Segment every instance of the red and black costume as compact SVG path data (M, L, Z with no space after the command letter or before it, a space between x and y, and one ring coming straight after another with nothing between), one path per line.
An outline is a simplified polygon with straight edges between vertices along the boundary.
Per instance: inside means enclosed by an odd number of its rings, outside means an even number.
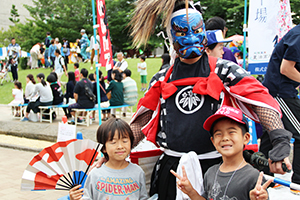
M253 77L249 75L246 71L234 63L225 60L209 57L204 53L202 57L194 64L186 64L180 61L180 57L176 59L174 65L168 69L160 70L151 80L149 89L144 96L139 102L137 111L133 117L131 124L134 124L136 119L141 115L150 110L153 112L150 121L141 129L146 137L157 145L167 150L158 162L153 174L150 195L158 192L160 195L160 199L168 199L169 194L163 193L171 193L172 189L166 189L166 187L175 188L176 181L172 174L168 173L170 169L176 170L180 158L174 154L179 153L186 153L190 151L194 151L199 155L207 155L204 159L200 159L203 174L212 165L221 161L221 155L217 153L213 145L210 140L210 134L203 127L204 121L215 112L222 105L226 105L239 107L247 116L256 121L259 121L259 117L248 105L266 108L278 114L278 119L281 114L278 104L269 94L267 89Z

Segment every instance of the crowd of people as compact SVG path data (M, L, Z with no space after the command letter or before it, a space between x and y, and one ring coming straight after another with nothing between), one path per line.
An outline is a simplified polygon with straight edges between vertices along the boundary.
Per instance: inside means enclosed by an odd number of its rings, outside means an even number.
M28 74L26 78L26 85L24 93L20 82L16 81L15 80L13 92L12 92L14 99L9 105L17 107L19 104L28 103L25 116L21 121L30 121L30 111L32 111L31 115L36 116L32 119L36 119L39 110L39 106L57 105L65 103L69 105L68 108L64 108L65 115L70 119L70 123L74 123L74 118L75 114L73 109L78 108L91 108L98 107L97 92L97 76L96 72L90 74L86 68L79 69L79 63L74 63L74 67L75 71L68 71L59 50L55 48L55 56L54 69L46 78L45 74L41 73L36 76L36 82L35 77L31 74ZM136 82L131 77L131 71L126 67L123 72L119 69L113 69L111 73L111 80L106 82L107 77L104 77L101 71L99 69L99 79L100 103L100 107L118 106L126 104L132 106L136 104L138 99L138 91ZM108 109L102 111L103 116L102 120L105 121L112 117L116 117L115 109ZM64 73L68 77L68 81L64 85L61 81L61 78ZM91 99L87 94L88 88L96 98ZM123 116L126 116L126 109L123 109ZM63 93L62 84L65 86L65 93ZM20 112L18 110L16 116L20 116ZM56 115L54 111L53 118L55 119ZM40 117L47 118L47 116L38 116ZM93 119L95 119L95 114L93 114ZM78 119L79 123L82 119Z

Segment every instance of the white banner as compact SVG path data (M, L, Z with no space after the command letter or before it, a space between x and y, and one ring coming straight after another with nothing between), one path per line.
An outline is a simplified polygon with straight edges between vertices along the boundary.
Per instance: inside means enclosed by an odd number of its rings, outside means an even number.
M249 53L248 57L249 67L249 71L251 71L251 74L263 74L266 72L267 66L275 44L276 44L278 31L277 24L277 16L279 9L279 1L269 0L250 0L249 7L248 31Z

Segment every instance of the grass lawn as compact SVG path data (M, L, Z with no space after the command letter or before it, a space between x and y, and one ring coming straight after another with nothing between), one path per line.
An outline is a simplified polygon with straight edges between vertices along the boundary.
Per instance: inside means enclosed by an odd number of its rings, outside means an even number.
M26 81L26 77L28 74L32 74L35 78L36 81L36 75L40 73L44 73L46 78L49 74L50 74L51 70L42 68L38 69L32 69L20 70L20 66L19 69L18 74L19 80L22 84L23 90L25 93ZM0 104L7 104L13 100L12 93L12 89L14 88L14 84L11 82L7 82L3 81L3 86L0 86L0 93L1 91L0 100ZM130 69L132 73L131 77L137 82L139 99L144 96L144 92L139 91L141 88L140 77L139 73L137 71L137 65L140 61L140 59L127 59L128 65L128 69ZM161 58L148 58L146 59L147 67L147 82L149 83L153 75L157 72L161 65ZM94 73L95 69L95 67L93 71L93 72L90 69L90 63L80 63L80 65L79 69L84 68L88 69L89 73L90 73ZM68 64L68 71L74 71L73 64ZM67 78L64 74L62 77L62 82L67 82ZM104 75L106 75L105 68L101 68L100 70L102 71ZM135 105L134 110L135 111L136 110L136 106ZM10 72L9 74L11 78L12 77Z

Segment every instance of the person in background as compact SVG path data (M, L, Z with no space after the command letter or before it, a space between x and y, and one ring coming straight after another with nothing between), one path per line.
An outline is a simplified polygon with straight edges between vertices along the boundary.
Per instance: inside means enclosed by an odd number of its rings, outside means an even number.
M109 100L110 106L116 106L123 105L124 103L123 90L122 75L118 69L114 69L111 74L112 78L107 89L106 88L106 93L111 92L111 99ZM116 117L115 112L116 114L116 110L115 109L111 109L111 113L112 117Z
M127 70L128 64L127 62L124 58L124 54L122 52L118 52L117 55L117 60L118 60L116 64L114 65L113 70L118 69L120 73L121 72L123 72L126 68Z
M94 76L94 74L92 73L88 75L88 78L90 82L94 85L95 81L96 83Z
M294 139L293 158L292 168L293 168L292 182L300 185L300 132L299 128L300 116L300 101L298 97L298 92L297 88L300 83L300 44L299 46L300 38L300 25L297 25L286 34L275 47L270 58L265 76L264 78L263 85L268 88L270 94L278 101L283 114L282 119L285 128L287 132L290 131ZM272 160L274 160L270 157L275 156L270 151L271 148L279 142L284 142L287 146L278 150L278 153L282 153L282 151L290 150L290 138L288 134L284 132L275 132L274 135L268 134L265 130L261 140L261 144L260 151L264 153L268 157ZM299 195L300 191L291 188L291 192ZM270 174L269 170L264 172Z
M228 29L226 26L226 24L225 20L221 18L216 16L209 19L205 22L205 28L207 31L210 30L221 30L223 33L223 38L226 38L226 34ZM223 47L223 51L224 53L222 58L226 60L229 60L237 64L236 60L232 52L227 47Z
M57 74L58 78L58 80L56 80L60 83L61 82L61 78L64 73L65 73L66 77L67 76L67 72L64 61L63 57L60 55L60 51L61 50L57 49L55 51L55 60L54 62L55 64L53 72L55 72Z
M236 47L234 46L229 48L233 54L236 59L236 60L239 65L238 60L240 58L238 58L241 51Z
M77 42L80 42L80 53L82 57L83 62L86 62L84 63L88 62L86 50L87 48L90 44L90 42L86 33L85 29L81 29L81 31L80 32L82 36L80 40L78 39L77 38Z
M80 74L79 67L79 63L74 63L74 67L75 71L74 70L75 78L76 82L79 82L80 80Z
M26 77L26 83L25 94L24 103L29 103L31 101L35 101L37 97L34 96L35 86L36 83L32 74L28 74Z
M55 44L55 42L53 38L50 43L52 44L49 46L48 56L48 60L50 57L50 61L49 62L51 63L50 66L51 69L54 69L55 57L55 51L57 48Z
M32 47L30 51L30 55L32 60L31 67L31 69L35 69L39 68L38 65L38 60L41 54L40 50L41 46L41 45L42 44L38 43L36 44Z
M48 60L49 56L49 48L51 44L51 40L52 40L50 32L47 32L44 44L45 44L45 50L44 54L45 66L47 69L50 65L50 64Z
M91 91L93 90L93 86L91 82L87 79L88 74L88 70L84 68L82 68L80 72L81 81L80 79L80 81L76 83L74 90L74 98L76 102L76 103L69 105L68 108L70 114L75 117L75 111L72 110L75 108L93 108L95 104L95 102L89 99L87 95L85 93L85 84ZM72 120L71 119L71 123L73 123L76 121ZM80 119L77 119L78 122L80 122Z
M70 50L70 46L69 41L65 38L62 39L63 43L63 47L62 52L63 50L65 64L66 70L68 70L68 66L67 66L69 63Z
M13 81L17 81L18 79L18 62L17 57L14 57L17 55L11 55L9 56L8 67L10 67L13 79Z
M207 40L206 53L210 56L218 58L222 58L224 53L223 49L224 45L225 42L229 42L233 40L226 40L223 38L223 34L221 30L212 30L210 31L206 31L207 36Z
M66 99L66 104L72 104L76 103L75 99L74 98L74 90L76 83L75 79L75 75L74 72L68 72L68 81L66 85L66 89L65 96L64 96ZM64 111L66 116L68 117L66 118L71 118L71 114L69 113L68 112L67 108L63 108Z
M21 53L21 48L19 44L17 44L15 38L13 38L12 37L11 42L8 46L7 54L8 56L12 55L13 57L17 58L18 61L18 58L20 58L22 54Z
M96 43L95 45L94 35L91 36L90 41L90 48L92 52L91 53L91 65L90 69L92 70L93 69L93 65L94 61L95 51L97 51L97 54L95 60L99 62L100 54L100 35L99 37L98 33L96 29Z
M8 104L9 106L13 106L17 107L15 108L17 112L16 113L15 117L20 117L20 115L21 115L19 111L20 111L20 107L17 105L23 104L24 102L23 95L23 91L21 82L17 81L15 81L14 84L14 89L12 90L12 94L14 98L15 99Z
M171 58L169 54L168 53L164 53L166 54L163 54L161 58L162 58L162 65L160 69L159 70L159 71L163 69L168 69L170 66L170 62Z
M104 80L104 77L102 76L102 72L103 71L99 70L99 81L100 99L100 107L102 108L106 108L110 106L108 98L107 98L105 89L106 87ZM98 107L97 83L96 80L93 84L93 92L96 97L96 99L95 103L96 103L95 107L99 108ZM102 121L106 121L110 116L110 110L102 110L102 114L103 116ZM94 76L95 81L96 79L97 75L95 71ZM93 112L93 119L95 119L95 112Z
M55 38L55 44L57 48L57 49L61 50L62 45L59 41L59 38Z
M20 121L29 121L29 119L28 117L31 109L36 114L38 111L39 113L39 106L45 106L52 105L53 97L51 88L49 84L45 81L45 77L43 73L39 73L37 76L38 85L37 83L35 87L34 95L36 94L40 97L34 102L29 102L29 103L26 109L26 113L24 118ZM40 117L42 117L41 115Z
M138 95L138 90L136 82L131 77L131 72L129 69L125 69L122 74L123 74L123 79L122 81L123 85L124 103L130 105L128 106L133 106L137 103ZM123 117L126 117L127 106L122 108Z
M141 91L146 91L147 89L147 65L145 61L146 57L145 56L141 56L140 59L141 62L139 66L138 64L138 68L140 69L141 83Z

